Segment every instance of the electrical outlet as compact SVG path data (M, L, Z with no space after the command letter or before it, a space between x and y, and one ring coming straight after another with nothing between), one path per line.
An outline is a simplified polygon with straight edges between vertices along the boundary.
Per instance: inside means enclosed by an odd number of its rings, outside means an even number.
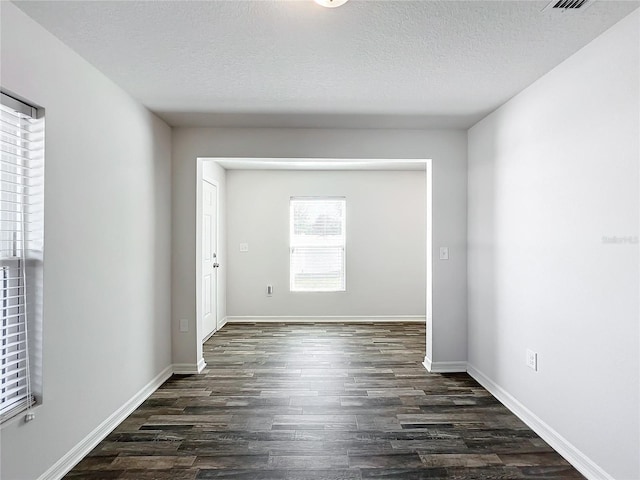
M248 243L241 243L240 242L239 247L240 252L247 252L249 251L249 247Z
M526 365L530 368L536 371L538 370L537 361L537 353L527 348L526 353Z
M188 332L188 319L180 319L179 322L179 331L183 333Z

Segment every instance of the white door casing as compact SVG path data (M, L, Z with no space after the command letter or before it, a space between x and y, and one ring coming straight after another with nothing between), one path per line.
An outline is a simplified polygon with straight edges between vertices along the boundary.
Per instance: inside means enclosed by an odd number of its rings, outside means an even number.
M217 187L203 179L202 184L202 291L201 299L202 324L202 339L204 340L217 330L217 272L219 265L217 255Z

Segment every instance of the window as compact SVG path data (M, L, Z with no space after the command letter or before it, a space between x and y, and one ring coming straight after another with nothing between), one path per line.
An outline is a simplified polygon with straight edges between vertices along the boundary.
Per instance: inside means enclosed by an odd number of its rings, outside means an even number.
M290 202L290 290L297 292L328 292L345 291L345 220L346 200L342 197L320 197L316 198L302 197L291 197Z
M34 401L31 382L33 372L30 362L30 346L33 342L34 334L30 330L41 315L41 302L37 301L42 295L41 280L43 241L42 219L44 144L43 121L36 118L36 109L2 93L0 105L0 308L1 312L0 329L0 423L31 406Z

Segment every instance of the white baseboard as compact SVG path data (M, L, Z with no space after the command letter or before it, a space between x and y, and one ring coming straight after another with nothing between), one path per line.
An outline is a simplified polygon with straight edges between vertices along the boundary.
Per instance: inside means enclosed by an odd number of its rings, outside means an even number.
M204 343L208 340L223 327L226 325L227 321L227 317L225 317L221 320L217 320L217 322L216 329L206 336L204 338L202 342L203 343Z
M589 480L615 480L611 476L555 430L532 412L514 397L469 363L467 370L471 376L526 424Z
M217 329L216 329L209 334L203 338L202 343L204 343L212 337L217 331Z
M467 372L467 361L447 362L432 362L430 358L425 357L423 365L429 372L434 373L452 373Z
M372 316L228 316L225 323L393 323L397 322L412 323L426 323L426 316L404 315L382 316L374 315Z
M96 446L137 408L158 388L173 374L173 366L169 366L160 373L117 410L104 421L46 471L40 476L38 480L60 480Z
M181 363L173 364L173 373L180 375L189 375L198 374L202 372L206 366L204 359L205 358L201 358L197 364L185 363Z
M202 372L205 369L206 365L204 358L201 358L198 363L197 366L197 372L198 374Z

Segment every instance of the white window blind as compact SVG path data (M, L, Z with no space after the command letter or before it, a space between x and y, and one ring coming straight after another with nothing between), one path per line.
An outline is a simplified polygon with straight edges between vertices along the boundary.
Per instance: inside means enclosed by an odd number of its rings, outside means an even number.
M346 199L342 197L320 197L316 198L300 197L291 197L290 202L290 290L304 292L320 292L345 291L345 246L346 242L345 227Z
M42 214L43 148L44 144L43 125L36 117L36 110L2 93L0 105L0 308L1 312L0 335L0 422L31 406L33 402L29 360L29 316L32 308L27 275L28 261L39 256L35 252L42 252L43 231L40 227Z

